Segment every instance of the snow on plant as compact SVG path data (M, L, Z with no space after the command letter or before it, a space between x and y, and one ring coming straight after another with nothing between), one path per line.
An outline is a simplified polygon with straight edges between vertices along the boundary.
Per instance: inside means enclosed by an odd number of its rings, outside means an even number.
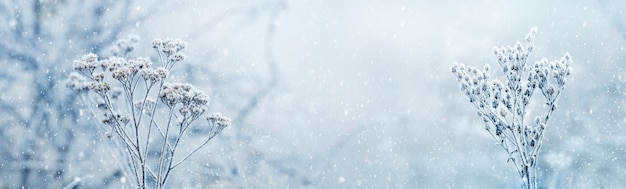
M509 155L508 161L513 162L526 188L536 188L536 171L537 157L540 151L545 130L549 119L556 107L556 102L561 92L565 87L567 77L571 72L571 57L568 52L559 60L549 62L545 57L531 66L527 64L528 57L534 47L534 39L537 32L537 28L532 28L530 32L526 37L526 45L522 45L519 41L515 46L501 47L494 47L493 51L506 78L504 84L496 79L492 79L490 75L490 67L487 63L482 70L462 64L455 64L452 68L452 72L460 83L460 89L465 93L469 100L477 109L477 115L483 119L487 131ZM531 111L527 110L530 101L536 89L540 91L545 100L543 108L547 109L543 115L537 116L531 123L526 119Z
M153 40L152 46L158 54L160 66L155 68L149 58L141 57L134 59L128 59L117 55L126 55L135 48L138 38L132 37L128 40L122 40L111 50L116 56L100 60L96 54L90 53L74 61L74 68L77 72L70 74L67 85L82 97L85 102L94 104L91 109L95 116L102 117L99 124L104 132L105 137L113 141L114 149L124 156L121 166L127 177L131 178L138 188L145 188L153 185L156 188L163 188L172 170L178 166L205 145L226 127L230 125L230 119L218 113L209 115L205 118L207 122L202 126L201 130L208 130L208 136L192 150L181 155L177 150L193 122L201 118L207 109L210 98L202 91L190 84L166 82L170 71L175 64L185 59L185 55L180 52L188 44L178 39Z

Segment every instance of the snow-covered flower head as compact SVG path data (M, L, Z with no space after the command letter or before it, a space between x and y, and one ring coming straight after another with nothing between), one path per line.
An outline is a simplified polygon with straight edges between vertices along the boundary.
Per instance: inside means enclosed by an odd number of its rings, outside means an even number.
M112 75L113 78L122 81L127 81L131 79L138 73L140 69L146 68L150 68L152 63L149 59L145 58L131 59L127 59L119 57L113 57L106 60L107 66Z
M94 72L93 71L99 64L97 55L93 53L88 53L80 58L80 59L75 60L73 63L74 70L81 72L85 74L90 75Z
M231 125L231 121L230 118L224 116L220 113L212 113L207 116L207 121L208 121L217 125L220 127L227 127Z
M90 82L87 81L87 78L75 72L71 72L73 73L70 73L69 78L65 81L67 87L74 90L75 91L79 94L82 94L88 92Z
M165 39L155 39L152 43L152 47L158 52L160 57L164 61L162 66L167 69L171 69L175 63L183 60L187 57L183 53L179 52L187 47L187 43L179 39L171 39L167 38Z
M89 89L97 93L98 94L103 95L108 92L111 88L110 84L105 82L93 82L89 85Z
M139 39L139 37L135 35L131 35L126 39L121 39L116 42L116 45L110 48L110 52L115 56L124 56L135 49L138 45Z
M159 39L155 39L152 44L155 49L163 53L167 56L171 55L180 51L181 50L185 49L187 45L187 43L179 39L173 39L167 38L163 40Z
M136 63L136 67L139 69L151 68L152 62L149 58L143 57L139 57L138 59L137 57Z
M172 107L179 103L186 107L191 105L199 107L203 107L207 106L209 101L209 97L201 91L197 89L190 84L172 83L165 83L162 88L161 92L159 95L159 97L163 103L170 107Z

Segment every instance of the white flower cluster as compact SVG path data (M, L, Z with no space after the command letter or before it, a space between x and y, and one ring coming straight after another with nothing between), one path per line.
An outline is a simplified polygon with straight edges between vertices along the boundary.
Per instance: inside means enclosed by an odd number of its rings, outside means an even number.
M170 108L174 108L177 104L181 104L179 111L182 115L190 114L193 118L205 112L207 108L210 98L202 91L197 89L190 84L172 83L164 83L160 94L159 95L160 100Z
M89 89L91 90L98 94L100 94L102 95L108 92L111 88L111 87L108 83L104 82L92 82L91 84L90 82Z
M186 48L187 44L187 43L179 39L171 39L167 38L163 40L161 39L157 39L153 40L152 44L154 48L168 55L176 53L185 48Z
M135 35L131 35L128 39L123 39L119 40L116 42L116 46L114 46L110 48L110 52L115 56L124 56L135 49L137 46L139 41L139 37Z
M117 124L122 124L122 126L126 126L129 122L130 124L131 119L130 115L127 115L123 116L120 114L116 114L114 115L110 113L105 113L105 117L102 121L104 124L114 128L118 126Z
M103 69L108 69L111 73L113 78L120 81L120 82L125 83L132 81L136 75L140 70L151 69L151 65L152 63L149 59L141 57L137 59L127 59L119 57L113 57L108 59L101 61L101 65Z
M88 54L83 56L79 59L74 61L73 64L74 69L79 72L84 74L90 76L92 75L94 70L99 66L98 57L97 55L92 53L88 53Z
M102 125L106 125L106 137L116 142L121 153L127 155L128 164L122 167L126 175L135 179L137 188L145 187L147 179L156 180L155 188L163 188L170 171L204 146L209 141L226 127L230 125L230 119L219 114L212 114L207 117L208 125L208 134L204 141L177 163L173 162L174 153L183 136L187 136L184 132L207 110L210 98L203 92L190 84L170 83L164 81L168 76L173 65L177 62L184 60L185 55L180 52L186 47L186 43L177 39L157 39L152 43L159 56L160 67L154 68L152 61L148 58L142 57L131 59L115 56L102 60L98 60L98 56L92 53L87 54L74 62L74 68L78 73L71 73L66 85L74 90L79 94L85 96L90 91L98 95L92 107L103 112ZM125 55L134 49L139 38L132 38L128 40L123 40L118 43L116 48ZM161 142L160 148L149 148L157 142ZM159 154L156 159L150 157L146 154ZM170 132L173 126L178 127L178 132ZM136 90L140 86L146 87L140 90ZM169 111L156 111L163 108ZM166 121L159 119L166 116ZM151 136L160 138L155 140ZM159 101L165 105L157 104ZM146 170L158 170L156 172Z
M231 122L231 121L229 118L224 116L220 113L212 113L214 114L209 114L207 117L207 121L208 121L212 123L216 124L220 127L226 127L230 126Z
M152 43L152 47L156 50L159 55L160 59L165 62L164 67L170 69L177 62L184 60L187 57L183 53L179 52L187 47L187 43L179 39L171 39L167 38L163 40L161 39L155 39Z
M526 38L527 43L525 46L518 42L515 46L501 47L495 47L493 51L502 70L506 77L504 86L499 80L490 78L490 65L485 65L482 70L462 64L456 64L451 68L460 84L460 88L477 109L477 113L484 121L486 130L494 137L507 152L514 163L518 171L523 178L529 178L529 172L534 170L536 159L540 149L545 127L552 113L556 108L556 101L560 93L565 87L566 79L571 73L571 56L567 52L560 60L549 62L545 58L531 66L527 65L528 56L534 48L534 39L538 29L533 28ZM528 106L534 92L537 87L545 98L548 109L544 116L536 117L534 126L525 122ZM524 183L529 186L534 183Z
M162 67L152 68L152 62L149 58L141 57L134 59L128 59L120 57L113 57L103 60L98 60L97 55L90 53L79 59L74 61L74 69L85 76L93 80L92 83L87 84L88 89L92 90L97 93L105 93L111 89L111 85L103 80L105 76L104 72L94 73L95 69L99 67L104 71L108 71L111 73L111 77L117 80L125 87L129 87L134 84L138 74L139 74L144 81L146 81L147 85L152 85L168 77L169 73L167 69ZM79 79L76 74L70 77L73 82L66 84L77 90L77 87L83 87L76 83Z
M65 83L67 87L75 91L79 94L81 94L85 93L89 91L89 86L90 84L91 83L86 80L88 79L78 73L74 72L71 72L69 76Z
M556 104L554 104L561 90L565 88L566 78L570 75L572 71L571 66L572 59L570 54L566 53L560 60L549 62L545 58L538 62L533 68L530 80L540 88L542 93L546 99L548 107L556 107ZM553 77L553 82L550 82Z
M148 115L149 116L153 116L151 111L148 110L152 110L155 107L156 103L157 102L153 99L149 97L145 98L147 99L137 100L134 104L135 112L140 113L144 113Z
M212 113L214 114L209 114L206 118L210 125L212 125L209 129L209 137L211 138L218 134L219 133L225 128L231 125L231 120L227 117L223 116L221 113Z
M156 83L168 77L169 73L169 72L167 69L160 67L156 69L144 69L140 70L141 77L146 81L150 83Z

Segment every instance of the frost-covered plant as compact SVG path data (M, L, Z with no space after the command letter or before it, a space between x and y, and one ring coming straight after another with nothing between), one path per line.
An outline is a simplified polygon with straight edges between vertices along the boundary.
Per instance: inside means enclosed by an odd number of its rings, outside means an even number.
M549 119L556 107L556 102L561 92L565 87L567 77L571 72L571 57L568 52L559 60L549 62L545 57L531 66L527 64L528 57L534 47L534 39L537 32L537 28L532 28L530 32L526 37L526 45L522 45L519 41L515 46L501 47L494 47L493 51L506 77L504 84L496 79L491 79L489 64L485 65L482 70L462 64L455 64L452 68L452 72L460 83L461 90L465 93L469 100L477 109L477 115L483 119L487 131L509 155L508 161L513 162L526 188L536 188L536 173L537 157L542 145L545 129ZM532 112L527 109L536 88L540 91L546 102L542 107L546 109L545 114L535 117L534 122L527 122L527 116Z
M155 68L149 58L142 57L131 59L116 56L100 60L96 54L90 53L74 61L74 68L77 72L72 73L69 77L67 86L82 96L84 101L93 105L91 109L95 116L101 117L99 124L104 132L104 136L114 142L113 148L123 155L121 166L127 177L131 178L138 188L145 188L151 186L155 188L163 188L172 170L178 166L205 145L226 127L230 125L230 119L218 113L209 115L205 118L207 122L200 129L209 131L209 135L192 150L181 155L178 150L193 122L200 118L206 112L209 102L209 97L202 91L189 84L166 82L170 71L175 64L185 59L185 55L180 52L186 47L186 43L180 40L168 39L163 40L157 39L151 44L158 54L160 66ZM126 55L135 48L138 38L132 37L119 43L112 49L113 55Z

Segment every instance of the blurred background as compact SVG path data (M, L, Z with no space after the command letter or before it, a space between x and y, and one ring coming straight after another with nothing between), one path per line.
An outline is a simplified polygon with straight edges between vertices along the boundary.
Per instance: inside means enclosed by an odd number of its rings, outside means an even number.
M626 77L625 72L626 2L614 0L580 1L528 1L506 2L490 0L474 1L326 1L322 0L210 1L124 1L33 0L25 1L3 0L0 4L0 176L0 188L60 188L73 184L71 188L111 188L130 187L107 150L91 116L73 93L65 87L64 81L72 70L72 61L89 52L110 56L108 49L118 40L135 34L140 37L139 47L131 55L157 58L149 43L156 38L179 38L188 42L187 59L175 67L173 80L192 83L212 96L210 112L219 112L233 119L233 124L174 172L168 183L171 188L518 188L523 185L512 164L506 162L507 155L488 135L474 109L460 90L450 68L456 61L478 67L487 64L499 68L491 49L495 46L512 45L524 38L531 27L537 26L539 31L535 40L535 51L529 56L530 64L544 57L554 61L569 51L573 58L573 72L558 103L559 107L550 120L539 159L539 187L544 188L618 188L626 184L625 113ZM494 69L494 77L504 79L499 69Z

